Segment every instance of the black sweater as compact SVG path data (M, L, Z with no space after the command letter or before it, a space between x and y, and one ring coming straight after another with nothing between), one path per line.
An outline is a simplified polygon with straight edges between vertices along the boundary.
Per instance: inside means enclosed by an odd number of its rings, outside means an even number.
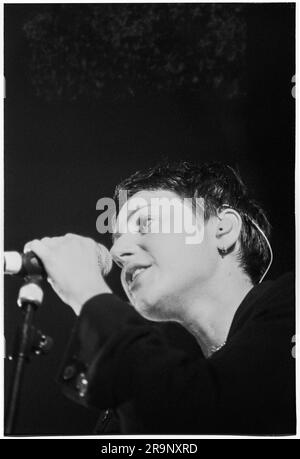
M104 294L94 297L85 304L75 327L67 354L59 375L59 380L66 395L80 403L102 409L110 408L119 417L121 434L255 434L259 435L294 434L296 430L295 383L295 360L292 354L293 344L292 340L295 333L294 290L294 277L287 273L276 281L268 281L254 287L243 300L234 317L225 346L208 359L204 359L199 347L199 355L192 355L169 344L162 332L149 321L142 318L131 306L112 294ZM107 412L103 419L103 429L107 421Z

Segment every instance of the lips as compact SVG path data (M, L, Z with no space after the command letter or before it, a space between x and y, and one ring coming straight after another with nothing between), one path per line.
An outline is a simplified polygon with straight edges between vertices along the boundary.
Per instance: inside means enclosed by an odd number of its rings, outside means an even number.
M133 265L135 266L128 267L125 271L125 278L127 285L131 288L138 277L150 267L152 265Z

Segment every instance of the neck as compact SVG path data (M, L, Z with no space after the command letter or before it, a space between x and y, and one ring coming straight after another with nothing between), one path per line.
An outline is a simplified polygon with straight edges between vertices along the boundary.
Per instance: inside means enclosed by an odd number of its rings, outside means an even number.
M180 321L185 328L195 337L202 350L205 357L209 357L217 350L225 344L234 316L238 308L242 301L253 286L249 278L239 269L234 271L228 271L224 276L224 273L218 273L203 286L199 286L198 291L193 293L184 305L184 316Z

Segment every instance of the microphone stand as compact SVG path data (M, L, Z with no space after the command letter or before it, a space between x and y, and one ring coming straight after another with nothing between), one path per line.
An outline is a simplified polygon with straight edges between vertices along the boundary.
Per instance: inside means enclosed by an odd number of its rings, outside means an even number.
M12 435L14 430L17 414L20 398L20 394L25 367L25 363L29 362L31 354L42 355L48 352L52 346L53 342L51 338L43 334L33 326L34 313L42 303L43 299L43 291L41 287L42 276L33 275L26 278L24 283L20 288L17 302L18 306L22 309L24 316L20 334L17 340L17 351L14 357L16 361L14 371L14 375L5 423L5 435Z

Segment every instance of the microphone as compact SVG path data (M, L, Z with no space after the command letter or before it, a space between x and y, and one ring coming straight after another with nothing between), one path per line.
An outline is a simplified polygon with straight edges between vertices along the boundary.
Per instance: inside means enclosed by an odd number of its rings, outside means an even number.
M4 253L4 274L15 275L19 276L24 277L32 275L39 275L43 277L43 278L47 278L47 274L44 267L42 262L37 256L34 252L30 251L25 253L21 253L14 251L8 251ZM100 271L103 276L107 276L111 270L112 266L112 258L109 252L106 247L101 244L97 243L98 251L98 263Z

